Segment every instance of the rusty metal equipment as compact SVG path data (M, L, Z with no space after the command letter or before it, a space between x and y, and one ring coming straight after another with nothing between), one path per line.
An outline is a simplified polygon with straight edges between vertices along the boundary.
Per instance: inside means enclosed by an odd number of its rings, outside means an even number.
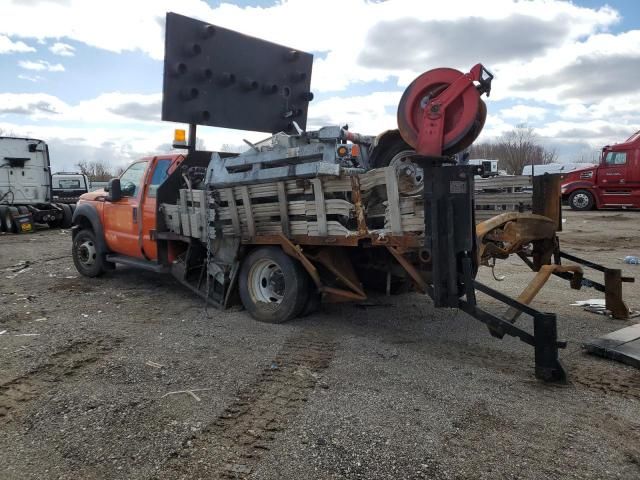
M399 130L404 140L415 149L419 155L430 156L452 155L461 151L470 146L480 133L485 123L487 112L486 106L480 97L483 93L490 94L492 75L482 64L477 64L466 74L452 68L439 68L428 71L416 78L405 91L399 103L397 116Z
M559 359L558 349L567 346L557 336L556 315L538 311L475 280L478 262L473 203L473 179L478 167L467 165L456 165L449 155L457 153L473 142L482 128L487 113L480 95L490 93L492 76L480 63L467 74L449 69L438 69L424 74L411 84L403 96L398 108L398 120L400 132L404 140L417 151L414 161L422 167L424 174L424 188L423 193L425 226L424 247L432 260L431 284L426 288L436 307L448 307L459 308L487 325L492 335L501 338L506 334L514 336L535 347L535 376L546 381L565 382L566 373ZM476 289L518 311L533 316L534 330L532 334L481 308L476 300Z

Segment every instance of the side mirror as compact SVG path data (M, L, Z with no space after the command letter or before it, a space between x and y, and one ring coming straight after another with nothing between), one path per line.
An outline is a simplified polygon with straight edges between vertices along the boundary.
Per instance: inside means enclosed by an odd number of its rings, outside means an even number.
M107 201L114 202L120 200L122 197L121 187L119 178L115 178L110 180L109 181L107 186L104 190L108 192Z

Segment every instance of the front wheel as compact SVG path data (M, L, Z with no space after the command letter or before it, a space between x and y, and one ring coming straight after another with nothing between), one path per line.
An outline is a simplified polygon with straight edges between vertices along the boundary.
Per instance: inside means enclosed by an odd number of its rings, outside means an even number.
M252 251L243 261L239 278L239 294L244 307L255 320L270 323L281 323L289 320L299 315L306 303L309 295L308 276L299 262L286 254L278 247L261 247Z
M585 211L593 209L595 203L594 198L592 193L586 190L576 190L570 194L568 202L572 210Z
M74 264L78 272L84 276L89 277L96 277L104 273L105 267L104 252L101 252L97 244L94 231L86 229L78 232L74 239L72 245L72 255Z

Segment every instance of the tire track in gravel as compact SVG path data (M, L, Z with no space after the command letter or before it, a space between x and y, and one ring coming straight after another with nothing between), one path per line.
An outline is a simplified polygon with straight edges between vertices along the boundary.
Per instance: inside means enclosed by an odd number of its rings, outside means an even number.
M318 382L319 374L329 366L333 357L336 344L332 337L325 332L306 330L286 340L270 366L264 368L252 385L239 393L220 415L201 432L185 440L182 445L167 461L155 479L192 478L246 478L253 470L263 455L277 438L278 433L286 429L289 419L299 413Z
M63 380L79 373L89 365L94 363L102 356L109 352L120 340L105 338L95 342L90 342L78 340L69 343L51 355L49 360L23 375L0 384L0 424L11 422L28 408L31 402Z
M586 363L577 364L570 369L569 374L569 378L575 385L602 393L606 395L612 394L635 399L640 401L640 372L633 368L620 365L616 365L610 361L605 361L601 360L595 361L591 360Z

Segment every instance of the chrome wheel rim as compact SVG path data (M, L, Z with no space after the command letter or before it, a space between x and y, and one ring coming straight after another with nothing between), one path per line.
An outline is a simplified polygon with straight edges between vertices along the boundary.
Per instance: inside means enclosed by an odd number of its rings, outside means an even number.
M249 272L249 282L248 280L249 291L254 301L278 305L282 302L285 292L285 282L284 275L280 266L270 259L261 259L254 263Z
M587 194L583 193L579 193L574 196L573 201L574 206L578 208L585 208L588 206L589 202L589 198Z

